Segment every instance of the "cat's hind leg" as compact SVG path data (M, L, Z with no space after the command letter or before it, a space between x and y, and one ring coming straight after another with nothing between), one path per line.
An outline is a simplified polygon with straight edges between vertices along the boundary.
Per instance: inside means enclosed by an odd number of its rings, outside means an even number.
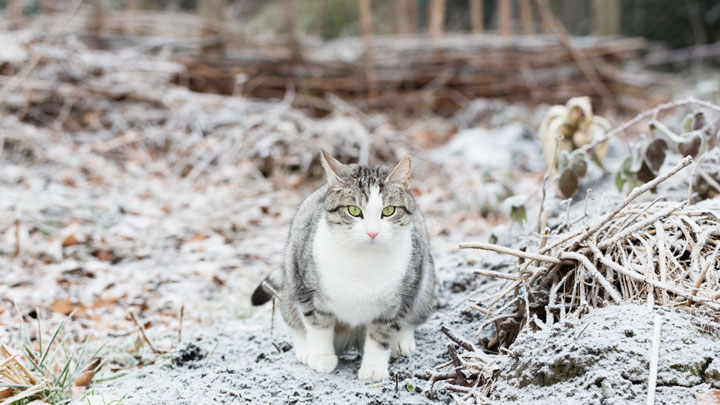
M414 331L415 327L411 325L407 325L402 327L398 334L397 338L394 343L392 347L392 357L402 356L406 356L413 352L416 348L416 344L414 336Z
M305 331L300 329L294 328L290 328L295 350L296 357L299 362L303 364L308 364L308 354L309 356L307 337Z

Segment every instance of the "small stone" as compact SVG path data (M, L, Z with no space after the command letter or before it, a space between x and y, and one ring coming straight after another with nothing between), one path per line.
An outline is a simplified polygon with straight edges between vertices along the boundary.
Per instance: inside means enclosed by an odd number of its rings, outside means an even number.
M606 379L602 381L601 386L601 392L604 398L612 398L614 395L614 391L611 383Z

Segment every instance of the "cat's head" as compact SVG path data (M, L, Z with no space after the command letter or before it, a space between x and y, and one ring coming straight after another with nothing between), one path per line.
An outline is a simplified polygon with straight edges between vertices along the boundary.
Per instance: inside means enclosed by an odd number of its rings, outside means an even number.
M372 167L355 164L344 165L323 151L321 151L321 162L326 174L329 188L324 204L327 225L332 232L346 239L349 243L374 244L389 244L403 236L412 222L412 215L417 207L409 191L411 168L411 160L409 156L404 157L392 170L385 167Z

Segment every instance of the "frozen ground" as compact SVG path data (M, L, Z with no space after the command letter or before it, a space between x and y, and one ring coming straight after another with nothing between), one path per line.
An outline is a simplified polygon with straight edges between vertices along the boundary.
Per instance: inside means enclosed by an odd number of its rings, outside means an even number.
M124 378L95 388L108 400L126 395L123 404L280 403L375 404L398 403L419 404L450 400L442 389L431 401L426 394L426 372L446 361L447 338L440 332L440 325L445 325L464 336L474 336L474 324L468 321L477 314L453 305L480 282L472 273L470 264L462 256L443 253L438 256L439 275L442 281L439 309L416 333L418 349L411 356L394 359L390 365L392 379L378 383L362 382L356 377L361 357L355 352L349 352L342 356L338 368L328 375L320 374L297 362L288 336L277 314L274 331L271 335L271 307L266 306L250 319L225 323L208 330L192 330L194 337L163 363L141 369ZM186 345L198 345L202 349L199 356ZM511 262L496 262L495 267L507 267Z

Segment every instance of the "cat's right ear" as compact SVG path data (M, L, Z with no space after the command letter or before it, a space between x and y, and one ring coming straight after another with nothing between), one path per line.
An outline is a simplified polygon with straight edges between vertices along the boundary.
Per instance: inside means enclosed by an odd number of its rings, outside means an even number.
M342 173L345 166L334 158L328 154L323 150L321 150L321 163L326 174L327 180L329 184L342 184L345 182L341 179L340 174Z

